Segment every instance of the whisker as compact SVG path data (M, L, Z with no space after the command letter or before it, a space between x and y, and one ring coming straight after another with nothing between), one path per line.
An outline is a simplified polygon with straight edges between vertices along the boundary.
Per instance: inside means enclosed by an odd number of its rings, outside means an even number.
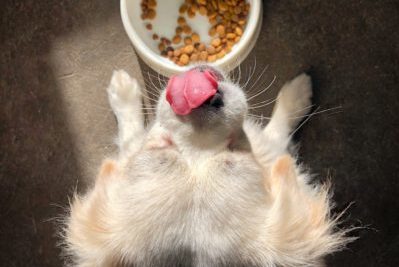
M316 112L312 112L311 114L312 116L315 115L323 113L330 111L335 110L342 108L341 106L337 106L339 107L335 107L327 109L326 109ZM309 113L308 115L293 117L288 117L291 119L295 119L304 118L310 115ZM338 113L340 112L335 112Z
M270 86L268 86L264 89L260 91L254 95L247 99L247 101L251 101L250 100L265 92L273 85L276 79L276 75L274 75L273 79L269 85Z
M277 102L277 98L274 99L268 102L266 102L263 104L251 106L248 108L249 110L254 109L256 109L267 106L275 102L276 100ZM262 102L264 102L263 100Z
M301 109L295 111L290 114L294 114L299 113L299 112L309 108L311 108L315 106L314 104L307 106Z
M291 139L294 134L312 117L314 113L318 111L320 107L318 107L315 111L308 115L307 116L307 117L294 131L290 134L288 139Z
M159 71L157 74L158 78L158 81L160 88L164 88L165 86L165 81L161 82L160 75Z
M251 89L257 84L260 79L264 74L267 69L268 69L269 65L265 66L261 73L256 80L251 86L248 90L246 90L248 94L252 91Z
M252 71L249 76L246 82L242 87L242 88L246 88L246 87L254 74L256 69L256 63L257 65L256 57L255 57L253 70Z
M241 80L241 74L242 76L241 69L241 62L238 66L238 72L239 70L238 74L238 78L236 82L237 83L239 84Z
M247 116L251 116L252 117L266 119L270 120L272 118L270 117L269 117L261 115L252 114L248 114Z
M151 98L151 97L147 95L142 92L140 92L141 96L146 99L150 100L156 103L159 101L158 98ZM148 93L147 89L145 92Z
M155 91L159 92L160 90L154 83L152 79L150 78L150 74L147 70L147 74L150 81L153 86L153 89L157 89Z

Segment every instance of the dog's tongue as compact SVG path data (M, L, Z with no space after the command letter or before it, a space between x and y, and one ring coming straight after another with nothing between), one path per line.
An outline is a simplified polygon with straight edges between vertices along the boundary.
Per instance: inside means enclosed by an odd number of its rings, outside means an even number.
M214 75L210 71L206 70L203 72L195 69L187 72L181 75L175 75L170 78L166 90L166 98L175 113L179 115L187 115L194 109L202 105L202 104L217 93L217 81Z

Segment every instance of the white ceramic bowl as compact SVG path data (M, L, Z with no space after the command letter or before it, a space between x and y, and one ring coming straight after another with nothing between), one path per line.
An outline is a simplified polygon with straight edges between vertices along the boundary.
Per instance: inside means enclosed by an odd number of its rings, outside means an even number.
M158 0L157 15L153 21L143 21L140 17L141 13L140 0L121 0L121 16L124 27L136 51L139 55L151 68L160 73L167 76L185 71L190 67L190 65L182 67L177 65L168 59L160 55L156 42L152 40L152 32L145 29L145 24L149 22L153 24L153 31L169 37L174 35L179 6L183 3L183 0ZM232 51L222 58L211 64L226 71L230 71L240 64L247 56L255 44L259 34L262 22L262 0L247 0L250 4L250 10L245 30L239 42L233 47ZM206 42L209 37L207 33L209 26L207 18L197 14L195 21L189 21L191 28L200 34L202 40Z

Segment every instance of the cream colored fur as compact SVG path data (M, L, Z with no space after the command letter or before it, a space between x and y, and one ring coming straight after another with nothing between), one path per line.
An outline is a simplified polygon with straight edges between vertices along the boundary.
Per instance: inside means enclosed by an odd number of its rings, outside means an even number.
M65 239L66 249L75 266L85 267L104 266L173 266L174 262L165 262L163 255L173 255L174 260L188 251L189 258L183 265L200 267L211 266L284 266L322 266L322 257L339 249L348 241L343 232L335 229L336 220L331 217L328 187L307 184L308 175L302 172L287 151L290 141L290 135L301 119L289 119L295 111L296 118L308 114L312 95L310 78L303 74L286 84L280 92L272 119L265 129L247 118L247 105L243 91L227 79L219 84L224 94L225 105L221 113L212 114L204 125L196 126L188 119L178 117L172 112L162 92L157 108L157 116L154 122L148 129L144 128L139 85L123 71L115 71L108 89L111 106L118 120L120 154L115 160L108 159L103 163L94 187L84 195L74 197L65 228Z

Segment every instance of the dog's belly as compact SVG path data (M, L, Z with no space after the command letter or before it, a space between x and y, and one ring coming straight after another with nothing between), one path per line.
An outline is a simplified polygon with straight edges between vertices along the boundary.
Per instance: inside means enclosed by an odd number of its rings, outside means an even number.
M251 155L222 155L209 162L205 170L198 173L194 172L177 159L172 157L165 157L161 159L146 159L147 169L139 174L133 183L123 188L126 195L120 197L130 199L126 206L130 215L125 225L127 229L125 237L126 244L135 249L134 258L141 258L137 266L249 266L241 261L245 249L258 233L258 228L265 216L267 195L264 189L261 171ZM152 169L151 175L147 170ZM163 161L161 165L157 160Z

